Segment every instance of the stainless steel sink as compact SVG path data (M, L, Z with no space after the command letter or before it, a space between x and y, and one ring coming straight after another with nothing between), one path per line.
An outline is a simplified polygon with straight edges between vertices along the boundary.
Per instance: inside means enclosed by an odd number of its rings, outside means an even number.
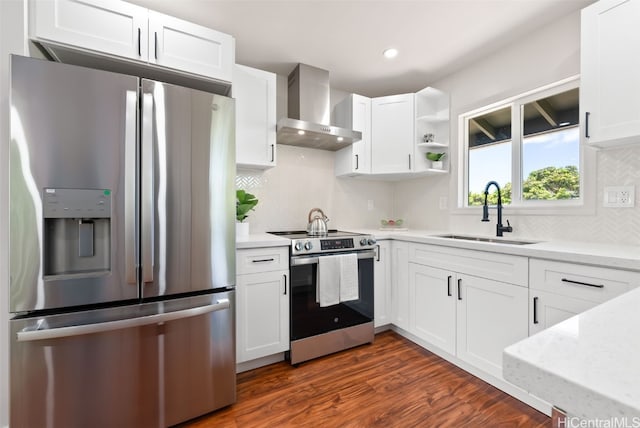
M518 245L523 245L534 244L538 242L536 241L520 240L504 239L496 237L497 238L481 237L464 235L450 234L446 234L442 235L434 235L434 237L444 238L449 239L462 240L482 242L503 244Z

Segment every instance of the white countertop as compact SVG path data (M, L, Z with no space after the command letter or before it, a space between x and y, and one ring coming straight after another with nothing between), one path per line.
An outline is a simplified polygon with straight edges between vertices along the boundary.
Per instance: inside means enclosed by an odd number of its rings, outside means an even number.
M552 260L595 265L630 270L640 271L640 246L567 241L545 241L524 245L493 243L444 238L436 236L452 232L429 230L412 230L406 231L390 230L345 228L346 231L371 234L379 240L390 239L428 244L491 252ZM286 238L266 233L259 233L236 239L236 249L282 246L288 246L290 241ZM518 238L504 236L503 240L513 240Z
M640 287L523 340L505 349L503 357L503 374L505 379L575 416L590 419L604 419L616 417L640 417Z
M257 234L251 234L245 237L236 237L236 249L258 248L285 246L289 246L291 241L287 238L267 233L259 233Z
M448 231L416 230L403 231L368 229L345 229L354 232L373 234L378 240L391 239L475 250L485 251L575 263L589 264L622 269L640 271L640 246L568 241L552 241L521 245L482 242L443 238L436 236L453 233ZM504 236L503 240L516 240L521 239L516 237ZM537 241L534 239L522 239L528 241Z

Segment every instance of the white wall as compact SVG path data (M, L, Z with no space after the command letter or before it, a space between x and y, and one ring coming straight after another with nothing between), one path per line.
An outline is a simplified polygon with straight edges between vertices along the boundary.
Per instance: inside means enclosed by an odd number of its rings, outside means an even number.
M449 210L456 206L458 135L458 115L466 112L580 73L580 13L575 12L538 30L450 76L431 85L451 94L451 133L452 155L450 160L452 173L446 178L426 178L395 184L394 189L394 207L398 215L404 218L416 228L448 228L452 231L492 235L495 230L495 218L489 223L480 223L480 215L469 215L454 213ZM640 203L635 209L621 208L614 209L601 207L603 186L640 184L640 147L598 152L596 159L597 168L583 173L597 175L596 195L596 212L589 215L513 215L505 208L505 217L509 218L514 228L513 236L524 236L539 239L562 239L637 244L640 236ZM440 197L448 197L448 210L441 210L438 203Z
M25 6L22 0L0 0L0 7L0 201L9 201L9 195L8 181L9 173L9 53L25 54L26 50L24 34L25 30L24 19L25 15L24 10ZM9 271L8 266L9 244L9 204L4 202L0 204L0 426L9 426L9 342L8 325Z
M251 233L280 230L306 229L309 210L318 206L330 219L329 228L378 227L382 218L392 218L392 183L374 182L347 178L339 179L334 176L334 152L289 146L278 146L277 167L264 172L248 171L237 171L236 186L256 195L260 202L247 220L250 224ZM374 209L369 211L367 206L368 200L373 201Z

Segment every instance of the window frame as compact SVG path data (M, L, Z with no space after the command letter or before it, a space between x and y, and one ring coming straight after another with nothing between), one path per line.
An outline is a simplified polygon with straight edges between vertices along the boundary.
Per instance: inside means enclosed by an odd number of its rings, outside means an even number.
M464 112L458 115L458 144L457 205L453 212L459 214L474 214L480 212L482 206L468 206L469 147L468 142L469 119L507 107L511 107L511 124L512 128L511 143L511 174L512 196L511 204L504 206L509 214L536 215L592 215L595 211L596 169L595 155L596 151L585 142L583 123L579 123L579 144L580 198L568 200L522 200L522 193L522 153L523 143L521 118L523 107L527 103L559 93L580 87L579 75L576 75L542 87L478 108Z

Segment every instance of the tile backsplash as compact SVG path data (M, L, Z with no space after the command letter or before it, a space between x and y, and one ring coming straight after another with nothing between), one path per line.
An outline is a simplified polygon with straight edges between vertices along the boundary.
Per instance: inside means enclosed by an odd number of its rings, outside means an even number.
M265 171L245 170L237 170L236 187L244 189L256 195L260 202L248 218L251 233L280 230L306 229L309 211L313 208L321 208L330 220L329 228L347 228L378 227L381 219L392 217L392 183L369 181L351 178L336 178L334 172L335 152L289 146L278 145L277 167ZM374 208L369 210L369 200Z
M482 223L475 216L450 214L450 209L456 201L447 201L451 176L436 176L396 182L373 181L356 178L336 178L334 174L334 152L289 146L278 146L278 166L267 171L237 170L236 186L255 194L260 201L248 219L251 233L279 230L306 229L309 210L320 207L330 219L329 228L379 228L381 218L403 218L410 229L448 230L460 233L493 234L496 222ZM588 215L510 215L505 211L514 228L513 236L544 240L557 239L640 245L640 205L638 197L640 190L640 145L597 152L596 213ZM602 206L604 186L636 185L636 206L632 208L606 208Z

